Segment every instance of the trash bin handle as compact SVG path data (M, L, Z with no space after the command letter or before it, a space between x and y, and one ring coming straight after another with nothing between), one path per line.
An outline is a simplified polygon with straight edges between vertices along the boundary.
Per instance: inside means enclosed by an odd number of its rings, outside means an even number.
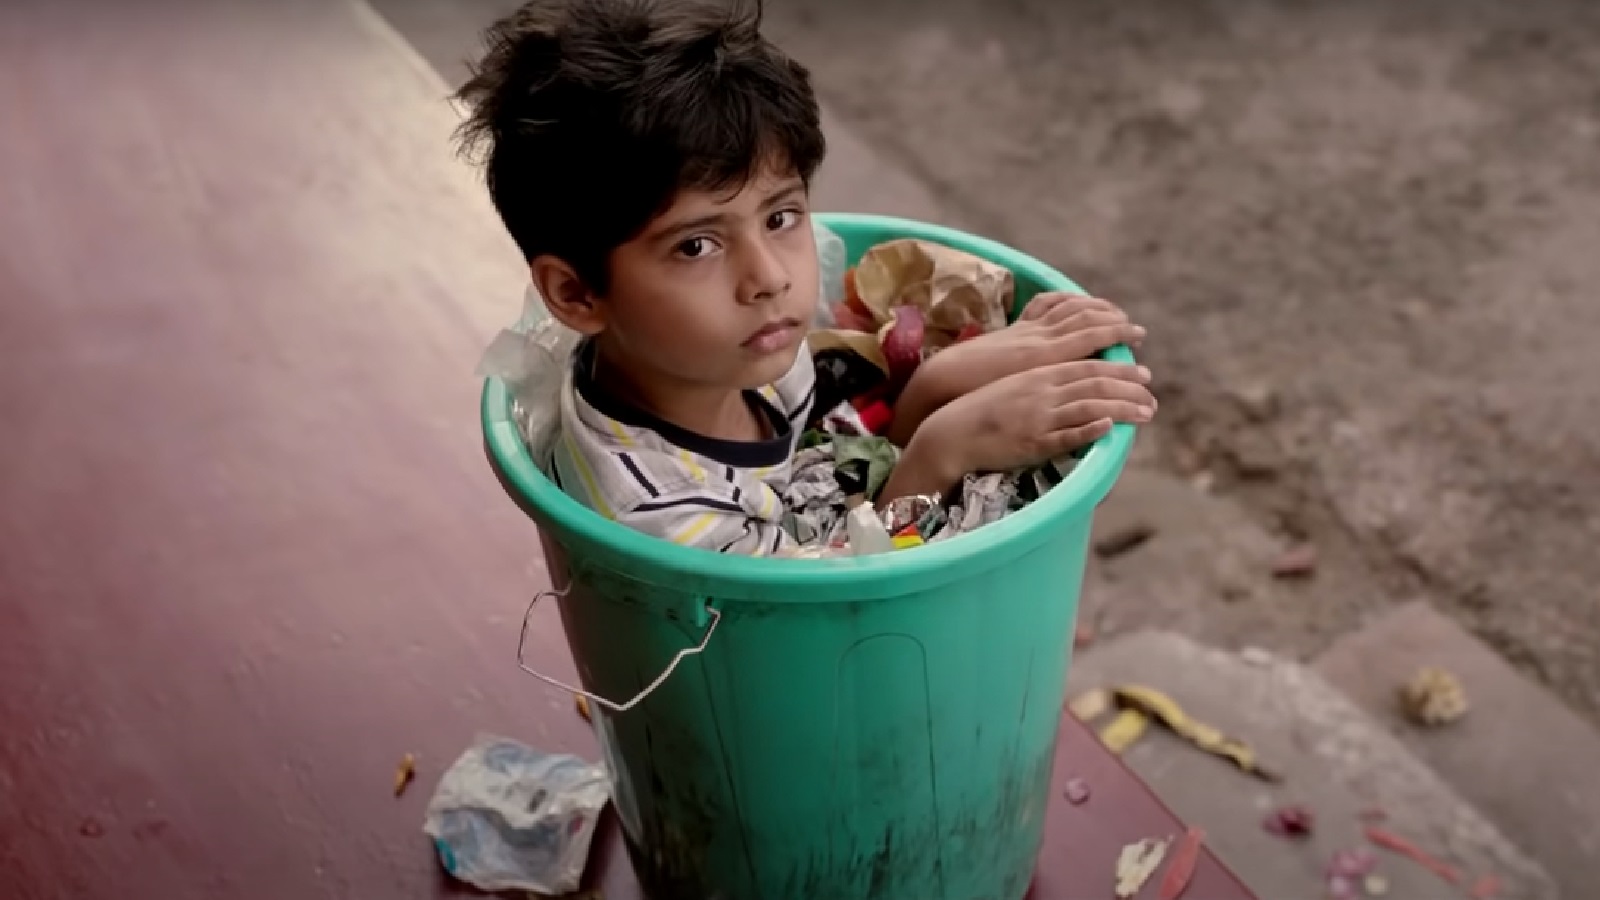
M721 618L721 612L708 602L704 607L710 618L703 636L697 646L680 650L661 673L632 699L620 704L532 669L525 661L524 653L531 615L538 602L546 597L559 598L566 596L572 587L570 581L567 587L558 590L544 590L535 595L524 614L517 652L519 667L525 672L548 684L596 703L616 713L626 713L644 700L668 679L684 659L704 652Z

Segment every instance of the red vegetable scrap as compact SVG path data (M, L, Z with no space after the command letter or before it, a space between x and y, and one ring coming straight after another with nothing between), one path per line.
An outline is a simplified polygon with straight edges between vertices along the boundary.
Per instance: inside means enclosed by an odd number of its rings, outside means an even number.
M882 339L882 350L889 369L891 385L903 386L922 363L925 329L925 321L922 311L915 306L903 306L894 307L893 323Z
M1178 900L1188 888L1194 874L1205 835L1202 829L1191 826L1179 842L1160 885L1158 895L1160 900Z
M1457 885L1461 885L1461 875L1457 870L1428 853L1406 839L1379 827L1370 825L1365 828L1365 835L1370 842L1377 846L1406 857L1449 883Z
M962 327L960 331L956 334L955 342L960 343L982 335L986 333L984 327L978 323L968 323Z
M1289 805L1270 812L1263 822L1263 828L1270 833L1281 837L1296 838L1303 838L1311 835L1314 829L1315 820L1312 811L1302 805Z
M1065 783L1064 794L1066 799L1073 805L1083 805L1090 797L1090 790L1088 784L1081 778L1075 777L1070 779Z

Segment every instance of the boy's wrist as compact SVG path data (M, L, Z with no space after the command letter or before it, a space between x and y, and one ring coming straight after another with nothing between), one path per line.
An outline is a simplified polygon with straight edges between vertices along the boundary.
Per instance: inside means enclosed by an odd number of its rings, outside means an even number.
M946 438L943 431L930 419L928 424L936 426L920 428L904 449L880 496L880 505L905 496L944 494L969 471L960 451L964 444L959 440Z

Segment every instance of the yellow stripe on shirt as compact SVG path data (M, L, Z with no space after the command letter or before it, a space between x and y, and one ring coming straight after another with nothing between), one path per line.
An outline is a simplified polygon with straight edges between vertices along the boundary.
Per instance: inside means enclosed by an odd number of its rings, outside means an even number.
M675 542L687 545L692 544L697 537L713 524L718 517L716 513L704 513L691 520L690 524L676 534L671 539Z

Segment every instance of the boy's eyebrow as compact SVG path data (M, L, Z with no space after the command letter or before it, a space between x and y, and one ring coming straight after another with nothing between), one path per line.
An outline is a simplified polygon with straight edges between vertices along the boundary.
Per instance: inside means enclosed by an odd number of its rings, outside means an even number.
M660 230L650 240L661 241L679 234L698 230L725 223L729 217L725 212L714 212L677 223ZM798 178L771 193L763 202L760 208L769 209L805 190L805 183Z

